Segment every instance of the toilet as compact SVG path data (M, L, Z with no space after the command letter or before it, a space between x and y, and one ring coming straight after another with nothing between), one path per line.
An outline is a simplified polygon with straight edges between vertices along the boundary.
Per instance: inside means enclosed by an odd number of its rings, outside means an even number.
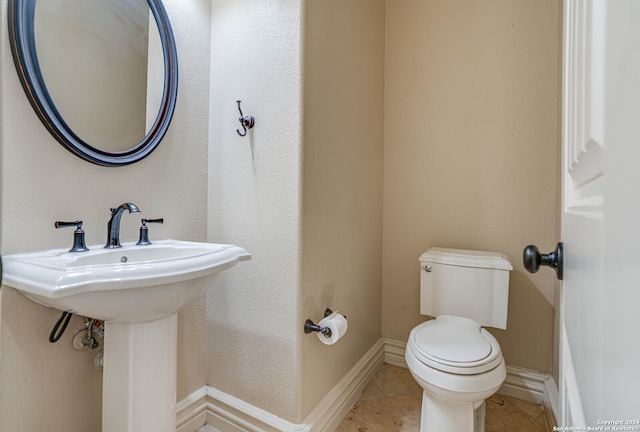
M436 318L417 325L410 333L405 353L406 362L413 377L423 389L420 432L484 432L485 414L485 400L498 390L506 377L506 368L499 343L483 326L506 329L508 304L509 272L513 269L507 256L501 253L433 247L420 256L420 313Z

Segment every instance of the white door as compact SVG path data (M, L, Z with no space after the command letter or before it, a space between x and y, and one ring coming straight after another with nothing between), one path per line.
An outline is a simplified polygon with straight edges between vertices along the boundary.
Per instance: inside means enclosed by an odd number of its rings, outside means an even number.
M560 378L561 418L558 426L606 427L611 426L633 428L612 430L640 430L640 0L565 0L563 68L563 183L562 240L564 244L564 279L561 290L560 333L561 341Z

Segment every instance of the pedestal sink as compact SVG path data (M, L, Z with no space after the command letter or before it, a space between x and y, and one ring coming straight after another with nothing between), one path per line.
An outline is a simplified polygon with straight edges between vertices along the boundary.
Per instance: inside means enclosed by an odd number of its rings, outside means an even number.
M100 246L90 247L90 251L71 253L63 249L3 256L3 282L39 304L105 321L102 432L176 432L176 422L177 313L202 295L211 285L215 275L241 261L250 259L250 254L240 246L171 240L163 240L144 246L126 244L117 249L105 249Z

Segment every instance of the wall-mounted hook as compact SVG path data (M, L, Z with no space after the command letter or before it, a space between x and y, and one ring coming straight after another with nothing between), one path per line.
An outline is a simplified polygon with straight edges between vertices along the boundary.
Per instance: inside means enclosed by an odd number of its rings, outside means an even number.
M243 116L243 114L241 108L241 101L237 99L238 108L240 113L240 117L239 120L244 132L242 134L238 128L237 131L238 135L242 137L246 136L247 132L247 129L252 129L255 124L255 120L253 116Z

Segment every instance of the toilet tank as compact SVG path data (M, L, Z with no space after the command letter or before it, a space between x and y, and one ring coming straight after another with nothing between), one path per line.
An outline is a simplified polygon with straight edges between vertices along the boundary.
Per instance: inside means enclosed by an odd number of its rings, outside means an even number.
M469 318L484 326L506 329L508 304L509 276L512 267L507 256L501 253L469 250L438 248L434 246L420 256L420 314L432 316L451 315Z

